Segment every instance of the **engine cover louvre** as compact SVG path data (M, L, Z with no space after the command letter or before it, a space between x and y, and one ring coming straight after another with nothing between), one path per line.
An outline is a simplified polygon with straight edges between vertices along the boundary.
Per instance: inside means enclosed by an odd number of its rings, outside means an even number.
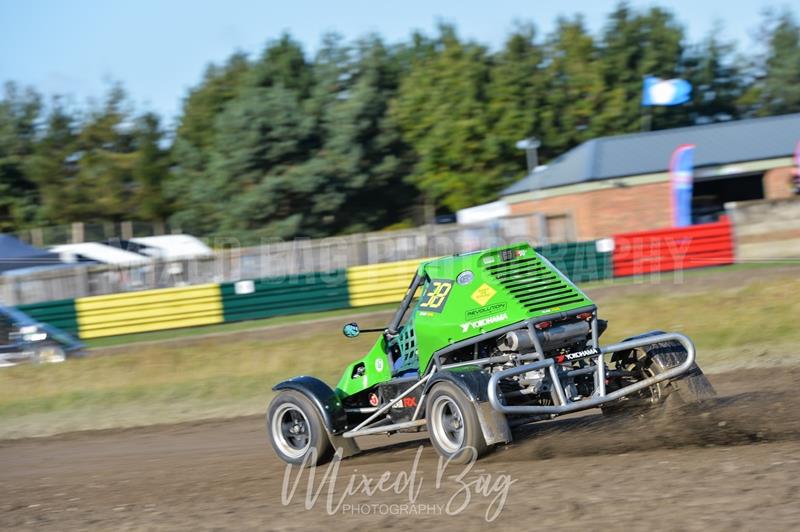
M518 302L533 314L550 312L559 308L584 303L591 306L591 301L556 269L536 255L502 262L484 267L488 273L504 287Z

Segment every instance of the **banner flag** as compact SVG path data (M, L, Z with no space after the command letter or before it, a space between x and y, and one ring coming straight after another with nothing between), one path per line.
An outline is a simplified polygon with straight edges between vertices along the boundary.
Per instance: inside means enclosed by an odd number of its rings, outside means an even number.
M794 186L794 193L800 195L800 141L798 141L795 151L794 158L794 180L793 178Z
M691 144L685 144L678 147L672 154L669 167L671 187L673 227L680 227L692 225L691 210L693 183L693 167L694 153L696 146Z
M642 106L667 106L678 105L687 102L691 98L692 86L688 81L681 79L670 79L664 80L660 78L651 76L647 76L644 80Z

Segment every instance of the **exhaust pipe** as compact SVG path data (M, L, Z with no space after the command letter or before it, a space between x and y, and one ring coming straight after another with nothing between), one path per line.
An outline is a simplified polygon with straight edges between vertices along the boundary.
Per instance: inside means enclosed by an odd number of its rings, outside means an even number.
M575 342L577 338L584 338L589 335L591 330L590 323L586 321L578 321L576 322L557 325L544 330L535 330L543 349L547 350L565 346ZM504 351L527 352L535 350L535 344L527 328L509 332L500 339L497 346Z

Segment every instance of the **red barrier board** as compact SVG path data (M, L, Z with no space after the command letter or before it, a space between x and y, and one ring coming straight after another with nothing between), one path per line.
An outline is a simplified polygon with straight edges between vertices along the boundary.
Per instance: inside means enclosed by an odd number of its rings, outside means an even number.
M734 249L731 223L725 216L718 222L679 228L671 228L614 235L613 272L616 277L730 264L734 263Z

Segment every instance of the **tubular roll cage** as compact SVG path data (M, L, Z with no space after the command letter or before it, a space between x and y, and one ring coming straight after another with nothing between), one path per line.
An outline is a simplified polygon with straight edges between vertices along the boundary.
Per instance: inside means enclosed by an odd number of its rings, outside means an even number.
M599 346L599 330L596 306L592 305L564 312L526 320L455 343L437 352L422 378L387 404L377 409L365 420L353 429L342 434L345 438L409 429L425 425L426 420L419 417L426 393L422 394L410 421L392 424L386 423L387 419L375 420L416 389L428 382L440 372L456 368L471 366L483 367L493 364L512 362L516 366L492 374L488 386L488 399L492 408L504 414L545 415L558 415L596 407L666 380L672 379L689 371L695 362L696 352L694 345L687 336L677 333L666 333L637 338L605 346ZM594 366L594 392L591 398L573 401L565 393L558 367L560 363L553 358L546 358L535 328L537 323L574 317L591 311L591 345L586 354L571 359L591 358ZM608 354L629 350L666 341L677 341L687 350L687 356L684 362L659 374L629 385L607 394L605 388L605 365L603 357ZM548 371L558 403L551 406L535 405L510 406L503 404L499 384L502 379L529 372L543 369ZM442 364L442 356L452 352L523 328L527 329L535 348L535 352L522 355L511 353L450 364Z

